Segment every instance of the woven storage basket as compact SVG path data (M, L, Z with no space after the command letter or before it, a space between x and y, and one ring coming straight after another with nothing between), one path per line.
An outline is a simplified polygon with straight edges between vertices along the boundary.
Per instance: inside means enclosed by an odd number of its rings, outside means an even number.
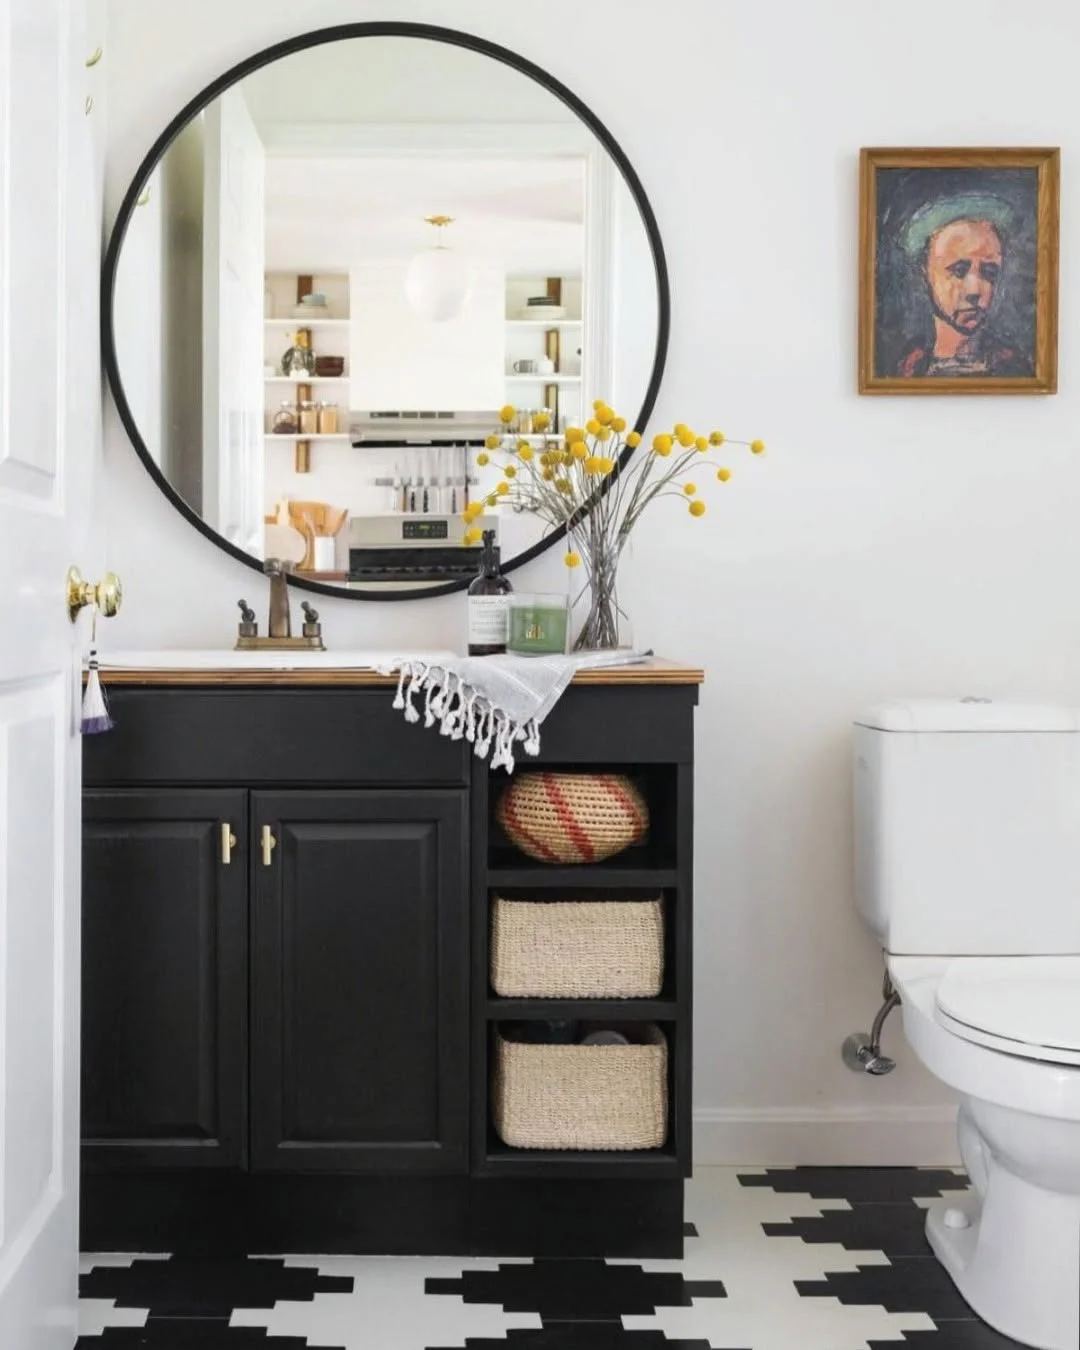
M589 863L605 860L641 840L648 830L648 808L640 792L626 776L614 774L561 773L543 771L519 774L501 797L497 810L497 820L512 843L532 858L549 863Z
M513 1147L560 1150L622 1150L659 1148L667 1136L667 1046L662 1031L651 1026L647 1043L624 1045L529 1044L510 1041L497 1033L492 1107L495 1130L504 1143Z
M508 900L496 897L492 906L491 945L491 984L496 993L503 997L610 998L655 997L661 991L664 962L664 920L661 900L597 902L558 901L542 902Z

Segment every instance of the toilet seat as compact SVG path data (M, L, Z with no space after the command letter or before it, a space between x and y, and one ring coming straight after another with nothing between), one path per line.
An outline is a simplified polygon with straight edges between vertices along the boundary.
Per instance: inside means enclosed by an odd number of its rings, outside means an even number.
M1067 1065L1080 1065L1080 956L1067 957L1020 957L970 958L951 962L937 987L935 1015L940 1024L965 1040L1020 1057Z

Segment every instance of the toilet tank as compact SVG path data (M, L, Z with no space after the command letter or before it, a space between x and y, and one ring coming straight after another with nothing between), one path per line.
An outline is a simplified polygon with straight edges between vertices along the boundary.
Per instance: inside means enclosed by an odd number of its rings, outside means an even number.
M888 952L899 954L936 955L1080 954L1080 709L974 699L883 701L857 720L854 732L855 877L858 911Z

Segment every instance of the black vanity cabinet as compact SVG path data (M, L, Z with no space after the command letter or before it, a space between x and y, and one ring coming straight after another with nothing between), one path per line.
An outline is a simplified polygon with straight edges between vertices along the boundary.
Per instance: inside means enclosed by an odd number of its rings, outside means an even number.
M251 1028L251 1164L258 1169L431 1172L462 1170L467 1163L468 1101L465 1049L468 999L467 978L466 795L462 790L254 792L252 799L256 854L253 861Z
M84 1162L106 1168L243 1166L247 1156L248 877L240 846L247 836L247 793L234 789L88 789L84 796L84 869L82 913L82 1119ZM223 863L224 830L237 840L230 863Z
M84 743L82 1242L88 1250L166 1250L212 1244L255 1251L672 1256L682 1252L683 1179L690 1171L693 712L700 673L661 668L575 682L544 726L539 764L579 771L606 766L637 774L652 803L652 831L646 843L605 865L548 868L514 855L495 823L495 802L507 778L437 731L405 723L384 680L363 673L191 676L127 672L106 676L116 728ZM542 1152L507 1147L494 1133L492 1045L501 1025L549 1018L649 1022L662 1029L668 1045L668 1136L662 1147L636 1153ZM488 981L488 930L493 896L638 895L660 896L666 913L667 976L659 999L591 1001L495 998Z

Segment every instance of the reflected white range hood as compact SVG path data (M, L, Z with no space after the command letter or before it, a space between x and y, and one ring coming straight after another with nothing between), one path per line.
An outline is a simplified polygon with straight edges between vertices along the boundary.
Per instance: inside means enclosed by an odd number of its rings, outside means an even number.
M480 446L499 426L499 411L372 410L350 412L349 432L353 445L372 448L407 446Z

